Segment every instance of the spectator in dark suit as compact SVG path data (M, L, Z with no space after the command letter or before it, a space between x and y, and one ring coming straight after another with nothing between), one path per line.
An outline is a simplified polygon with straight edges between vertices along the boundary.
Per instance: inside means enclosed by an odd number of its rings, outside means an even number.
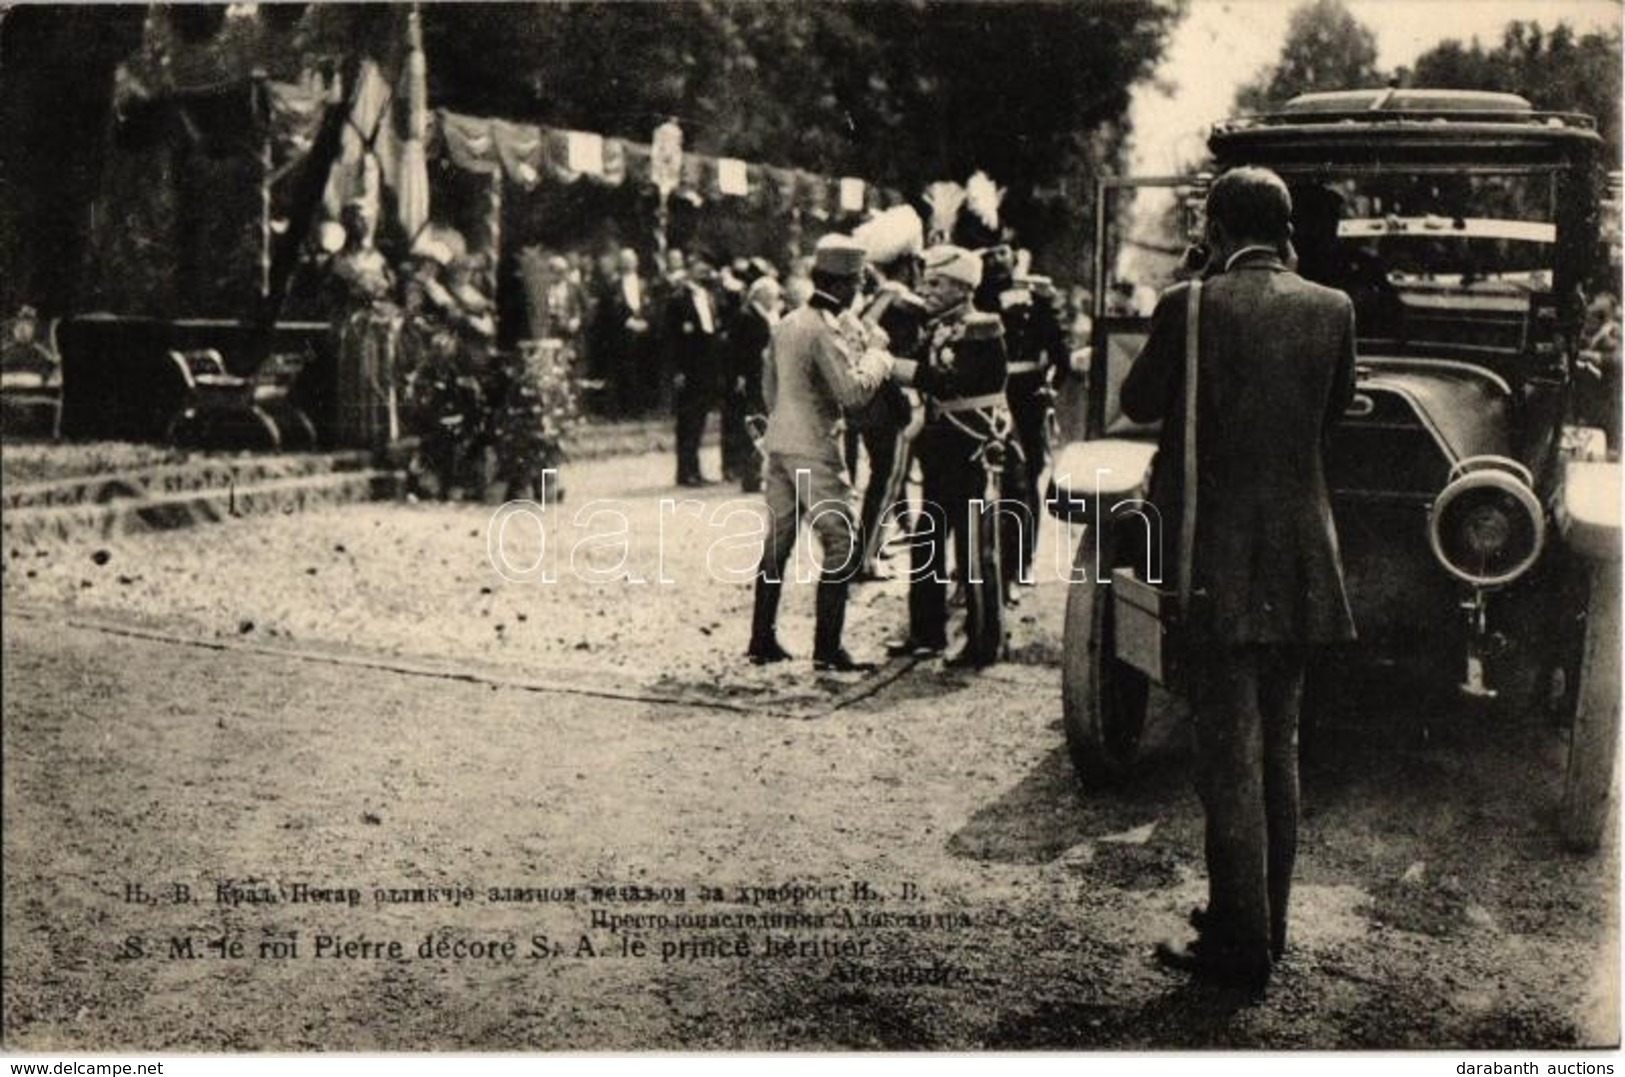
M1345 592L1322 455L1327 428L1342 415L1354 392L1355 315L1347 294L1302 279L1281 260L1291 232L1291 198L1281 178L1264 168L1238 168L1214 181L1207 198L1208 277L1199 295L1195 504L1183 488L1187 306L1192 284L1176 284L1158 301L1145 346L1121 387L1122 410L1135 421L1164 421L1150 492L1167 536L1184 536L1184 512L1196 513L1187 563L1193 592L1188 620L1198 788L1205 809L1209 904L1191 915L1199 937L1190 945L1162 944L1156 954L1164 964L1260 991L1285 949L1298 816L1297 726L1307 653L1313 646L1352 640L1355 631Z
M762 459L752 439L748 423L752 416L765 418L767 409L763 393L763 368L773 329L779 320L783 289L773 277L761 276L748 287L745 303L732 324L725 343L724 376L723 442L725 471L738 479L744 492L759 492L762 488Z
M716 299L712 290L716 275L706 258L697 252L690 256L686 282L668 301L664 314L663 341L672 371L676 428L677 484L694 488L708 484L700 471L699 447L709 412L716 406L719 392L718 344L720 325Z
M596 299L596 309L592 333L592 370L595 377L607 384L601 407L623 416L641 414L649 405L648 382L655 380L649 344L649 303L646 286L639 274L639 261L636 252L629 248L619 251L616 263L616 276L605 283Z

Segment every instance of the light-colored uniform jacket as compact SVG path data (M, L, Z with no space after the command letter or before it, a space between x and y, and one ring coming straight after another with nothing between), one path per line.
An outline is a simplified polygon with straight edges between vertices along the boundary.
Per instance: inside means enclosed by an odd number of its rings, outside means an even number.
M838 458L843 409L855 408L869 399L885 379L889 368L886 355L877 349L865 349L862 327L852 318L849 325L827 311L804 305L781 320L774 333L764 368L763 394L770 413L762 446L765 452L799 456Z

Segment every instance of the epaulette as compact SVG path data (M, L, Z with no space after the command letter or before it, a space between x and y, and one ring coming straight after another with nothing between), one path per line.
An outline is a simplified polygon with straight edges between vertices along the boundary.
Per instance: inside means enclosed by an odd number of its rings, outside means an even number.
M970 340L990 340L1003 338L1003 325L998 315L991 313L975 312L965 316L963 339Z

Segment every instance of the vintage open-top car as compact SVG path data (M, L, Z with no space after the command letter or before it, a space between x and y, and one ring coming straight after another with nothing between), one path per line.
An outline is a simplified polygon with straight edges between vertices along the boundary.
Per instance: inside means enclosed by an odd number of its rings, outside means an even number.
M1523 97L1494 93L1387 89L1304 95L1274 112L1219 124L1208 142L1218 170L1251 163L1277 170L1293 191L1295 252L1302 275L1346 291L1355 300L1359 359L1355 401L1331 435L1325 460L1359 642L1337 661L1390 666L1505 711L1559 713L1572 732L1563 835L1575 847L1596 845L1610 801L1618 709L1619 475L1607 452L1618 434L1575 423L1576 345L1598 251L1601 142L1589 117L1536 112ZM1138 502L1155 448L1156 429L1131 422L1118 410L1117 391L1147 332L1144 304L1124 310L1128 273L1144 293L1158 253L1119 234L1132 218L1120 206L1124 195L1164 186L1177 194L1162 212L1166 221L1199 204L1202 180L1105 178L1097 200L1096 311L1085 437L1056 454L1050 504L1055 514L1084 524L1068 600L1063 687L1066 734L1075 768L1089 787L1122 781L1135 762L1166 623L1140 613L1121 577L1162 579L1157 551L1168 541Z

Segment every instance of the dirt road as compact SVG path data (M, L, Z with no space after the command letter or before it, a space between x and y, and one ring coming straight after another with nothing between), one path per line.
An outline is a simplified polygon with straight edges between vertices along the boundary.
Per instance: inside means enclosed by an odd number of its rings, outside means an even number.
M5 1045L16 1048L226 1050L1262 1047L1554 1047L1611 1043L1617 1037L1616 844L1589 860L1561 853L1554 834L1562 742L1551 730L1495 727L1469 712L1425 711L1396 691L1345 710L1318 737L1306 767L1304 832L1290 952L1264 1004L1253 1006L1157 969L1149 953L1203 897L1199 826L1176 709L1164 703L1144 782L1130 795L1087 799L1075 792L1058 725L1059 582L1029 591L1015 629L1018 661L972 677L924 664L865 681L740 667L747 584L689 575L702 532L672 533L672 585L504 582L483 562L485 509L372 506L121 541L99 562L90 546L7 552L4 641ZM902 613L900 583L861 594L850 635L870 652ZM790 588L785 638L806 653L810 588ZM572 483L569 506L626 478L607 466ZM651 496L635 495L631 532L660 521ZM628 564L652 572L658 553L637 539Z

